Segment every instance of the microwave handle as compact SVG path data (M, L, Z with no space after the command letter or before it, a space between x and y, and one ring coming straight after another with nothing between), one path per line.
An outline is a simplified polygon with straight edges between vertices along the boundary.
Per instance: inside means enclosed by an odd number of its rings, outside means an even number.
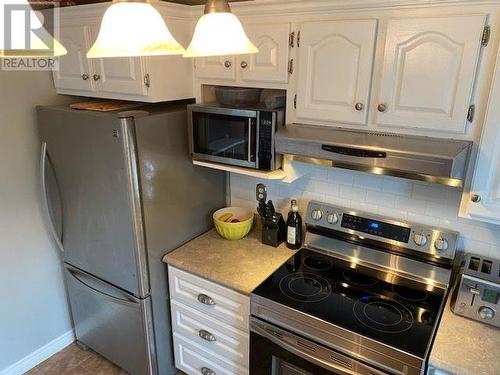
M252 124L253 120L252 118L248 118L248 156L247 160L250 164L252 161L252 157L251 153L252 149Z

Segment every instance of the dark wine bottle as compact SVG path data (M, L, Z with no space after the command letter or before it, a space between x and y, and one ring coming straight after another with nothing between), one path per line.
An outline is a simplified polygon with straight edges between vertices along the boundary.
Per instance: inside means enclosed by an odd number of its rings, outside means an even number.
M298 249L301 247L302 243L303 230L302 229L302 219L298 211L299 211L298 206L296 200L291 200L291 210L288 215L287 224L287 239L286 244L288 248L293 249Z

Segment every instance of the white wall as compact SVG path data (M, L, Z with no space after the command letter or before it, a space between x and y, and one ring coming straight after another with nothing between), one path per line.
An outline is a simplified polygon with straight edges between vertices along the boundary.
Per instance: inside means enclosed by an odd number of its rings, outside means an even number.
M59 255L48 236L43 221L39 196L38 173L39 145L34 106L38 104L53 104L69 100L55 94L50 72L10 72L0 71L0 331L0 372L8 367L71 329Z
M429 184L341 169L312 166L306 166L310 173L291 184L278 181L263 180L235 174L231 174L231 189L232 205L247 207L255 210L257 204L255 200L255 184L264 183L268 190L268 199L272 199L283 214L287 214L291 199L298 199L302 214L305 210L308 201L312 199L349 208L361 210L399 219L451 229L461 233L459 249L493 257L500 258L500 226L482 223L458 217L461 193L451 188Z

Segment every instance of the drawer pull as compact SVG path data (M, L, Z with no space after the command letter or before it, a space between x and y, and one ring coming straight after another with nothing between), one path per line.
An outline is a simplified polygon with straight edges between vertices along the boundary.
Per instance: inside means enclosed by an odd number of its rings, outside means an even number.
M209 342L215 342L216 340L215 336L213 335L209 332L205 330L200 330L199 333L199 337Z
M197 298L199 302L204 304L207 305L212 306L216 304L214 300L210 297L204 294L199 294Z
M212 370L211 369L206 367L202 367L201 370L201 374L204 375L216 375L216 373Z

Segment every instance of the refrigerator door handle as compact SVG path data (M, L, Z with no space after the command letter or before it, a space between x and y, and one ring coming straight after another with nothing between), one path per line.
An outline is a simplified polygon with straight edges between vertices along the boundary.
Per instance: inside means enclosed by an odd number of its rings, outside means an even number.
M125 295L125 293L122 294L123 298L118 296L112 295L101 290L100 290L95 286L90 285L90 283L83 280L82 278L87 278L92 280L92 277L83 274L76 270L77 269L66 267L72 277L81 284L95 293L103 297L112 302L132 307L136 308L140 307L139 306L138 302L131 297ZM97 280L93 280L99 283L101 283Z
M64 252L62 241L57 232L49 211L49 204L47 195L46 174L47 150L47 143L42 141L41 147L40 170L40 182L42 198L42 206L46 219L46 223L48 227L50 233L56 245L61 252Z

